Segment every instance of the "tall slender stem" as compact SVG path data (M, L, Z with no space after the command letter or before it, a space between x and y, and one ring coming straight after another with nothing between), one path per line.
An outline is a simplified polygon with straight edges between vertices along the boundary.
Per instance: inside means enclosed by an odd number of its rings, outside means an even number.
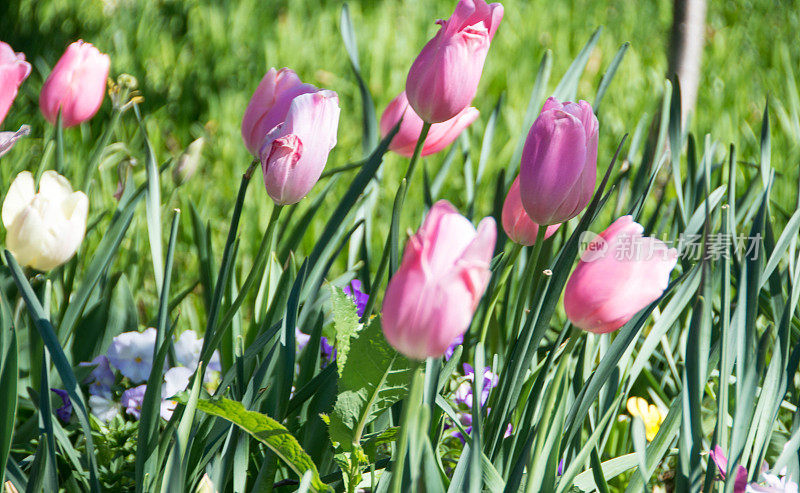
M498 270L502 273L493 287L494 294L483 316L480 335L480 342L484 343L493 311L501 295L503 286L507 280L521 250L521 245L515 243L512 248L511 252L504 258L504 265Z
M233 213L216 283L208 316L207 325L200 359L203 363L203 369L207 367L214 348L210 343L215 333L224 289L227 284L228 265L231 261L233 246L235 242L247 187L259 160L255 157L243 175Z
M547 225L540 225L537 233L537 237L530 255L528 259L520 288L518 292L514 322L511 328L514 332L509 336L515 337L522 320L522 314L528 301L531 285L535 286L539 283L534 282L538 276L536 269L538 263L545 237Z
M398 188L395 199L395 211L393 211L392 221L390 227L390 262L391 272L395 272L399 265L399 250L398 246L399 240L399 223L400 215L409 186L426 138L432 124L426 122L423 124L420 135L415 146L414 152L408 166L403 182Z
M392 272L396 270L399 258L396 246L398 242L399 234L399 218L406 194L408 186L419 158L426 138L431 126L431 123L424 123L404 178L400 183L397 191L395 195L390 231L380 262L371 286L369 288L370 293L376 292L387 269L391 260ZM368 320L374 308L376 296L370 296L369 300L361 320Z

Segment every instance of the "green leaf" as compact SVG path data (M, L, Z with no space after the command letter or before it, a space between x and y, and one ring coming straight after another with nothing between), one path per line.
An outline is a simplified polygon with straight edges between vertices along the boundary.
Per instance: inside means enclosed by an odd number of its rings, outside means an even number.
M637 458L635 453L632 453L611 459L601 463L602 475L606 481L607 481L635 467L637 463ZM594 479L594 468L590 468L579 474L576 477L572 485L585 492L591 492L597 489Z
M4 484L4 475L13 437L17 403L18 388L18 356L16 332L13 328L10 318L11 314L1 291L0 298L2 321L0 325L0 352L0 402L0 485Z
M145 146L145 165L147 177L146 209L147 229L157 291L161 293L163 266L163 252L161 226L161 214L160 209L161 205L159 173L154 150L149 140L145 126L137 105L133 105Z
M225 419L235 424L265 445L283 461L301 478L308 471L312 473L311 485L312 491L321 492L328 492L333 490L321 481L316 466L291 433L282 425L268 416L257 412L246 410L241 403L223 398L210 400L202 399L197 402L197 409L205 413ZM181 403L189 403L189 396L185 393L175 398Z
M42 306L13 256L9 251L5 250L4 255L9 268L36 328L52 358L55 367L61 378L64 389L68 393L73 405L86 442L86 457L89 467L91 492L100 492L100 486L97 474L97 466L88 410L85 399L62 347L59 342L54 329L49 320L49 316Z
M339 393L330 418L329 433L332 441L340 443L345 450L351 450L354 445L358 445L366 427L372 420L406 395L411 373L411 366L408 360L392 348L382 335L380 320L376 318L372 323L357 333L350 343L350 351L360 356L348 360L341 371L338 387Z
M588 62L590 56L599 39L599 37L602 31L602 27L598 27L573 61L556 88L553 92L553 96L562 101L574 99L577 91L579 80Z
M361 326L358 315L356 306L350 298L342 290L331 285L331 300L335 333L336 350L336 355L339 377L341 377L345 368L350 347L352 337L356 335Z
M593 106L593 110L597 115L599 112L599 108L602 100L610 84L616 73L618 68L624 57L630 45L630 42L624 42L621 46L612 60L608 68L604 74L598 87Z

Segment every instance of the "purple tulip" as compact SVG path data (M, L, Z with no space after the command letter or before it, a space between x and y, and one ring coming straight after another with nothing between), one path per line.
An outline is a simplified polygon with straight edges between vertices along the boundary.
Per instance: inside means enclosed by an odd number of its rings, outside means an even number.
M540 114L529 131L523 151L519 178L522 204L530 219L539 225L551 225L565 222L578 214L585 208L594 192L597 170L598 123L589 103L583 101L562 103L551 97L546 102Z

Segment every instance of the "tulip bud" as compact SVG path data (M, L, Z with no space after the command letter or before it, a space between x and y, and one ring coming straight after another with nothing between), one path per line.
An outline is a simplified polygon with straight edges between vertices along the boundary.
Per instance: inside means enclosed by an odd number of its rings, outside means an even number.
M26 171L19 173L11 185L2 205L2 222L7 230L6 246L21 265L31 267L40 271L48 271L65 263L74 255L84 238L88 211L88 197L81 191L73 192L68 180L54 171L49 170L44 172L40 180L38 194L34 190L34 179L30 172Z
M655 238L642 236L643 228L628 215L618 219L602 233L589 242L577 266L567 282L564 295L564 308L569 319L577 327L595 333L607 333L618 329L631 319L636 313L660 297L668 285L670 273L677 263L677 251Z
M442 356L456 337L463 334L468 328L478 303L486 288L491 275L489 266L496 240L496 227L492 217L483 218L477 229L448 202L441 200L434 204L417 233L408 240L401 266L389 282L382 307L382 328L389 343L396 349L410 358L419 359Z
M15 132L10 131L6 132L0 132L0 157L7 153L16 143L20 138L30 134L30 126L27 125L23 125Z
M520 191L519 180L518 176L514 181L508 193L503 206L502 213L502 224L507 236L514 242L522 245L529 246L533 245L536 241L539 229L539 225L532 221L523 208ZM545 239L551 237L560 226L560 224L547 226L545 234Z
M563 104L551 97L545 103L541 113L530 129L522 154L520 176L520 189L523 205L529 216L535 223L551 225L564 222L574 217L584 209L593 195L597 171L598 121L589 104L583 100L578 103L567 102Z
M191 143L181 155L178 159L177 163L173 169L172 174L173 182L177 187L189 180L194 174L198 168L205 140L201 137Z
M405 157L411 158L424 123L409 105L405 92L401 92L398 96L393 99L384 111L380 121L381 136L385 137L402 117L402 122L398 132L392 140L389 147L393 151ZM479 115L479 111L473 107L467 107L454 117L444 122L433 124L428 133L420 155L425 156L439 152L451 144L461 133L465 129L473 123Z
M410 68L406 83L406 91L409 103L423 120L430 123L444 122L456 116L470 104L476 93L490 43L503 17L503 7L498 3L487 4L484 0L460 0L451 18L447 20L438 20L441 29L424 47Z
M71 44L56 64L43 86L40 95L40 109L45 118L52 124L56 124L58 114L60 109L62 117L62 124L65 128L78 125L92 118L98 110L104 98L110 66L110 57L102 53L90 43L80 40Z
M301 200L317 182L325 166L329 152L336 144L339 115L340 111L337 94L327 89L294 97L292 101L285 121L276 126L268 133L260 150L260 157L267 192L276 204L281 205L293 204Z
M23 53L15 53L10 45L0 41L0 125L2 123L9 110L12 103L17 95L19 86L29 76L31 69L31 65L25 61L25 57Z
M277 71L272 67L262 79L251 99L243 117L242 126L242 136L248 150L257 157L266 136L271 130L285 120L293 99L302 94L315 92L319 89L312 85L303 83L292 69L284 68Z
M197 486L195 493L218 493L213 483L208 474L204 474Z

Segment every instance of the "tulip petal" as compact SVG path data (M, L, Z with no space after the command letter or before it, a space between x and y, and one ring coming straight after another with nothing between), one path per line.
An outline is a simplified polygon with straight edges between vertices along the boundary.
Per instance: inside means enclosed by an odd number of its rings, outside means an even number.
M9 229L19 215L25 208L29 206L35 194L35 187L33 175L27 171L20 172L10 186L2 206L2 221L4 226Z

